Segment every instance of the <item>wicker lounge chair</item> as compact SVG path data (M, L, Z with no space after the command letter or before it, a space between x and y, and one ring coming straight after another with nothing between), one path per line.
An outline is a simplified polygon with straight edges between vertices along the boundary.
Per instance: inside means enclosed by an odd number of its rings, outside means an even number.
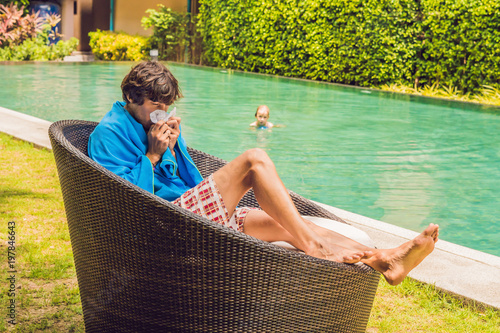
M347 265L319 259L281 248L219 225L189 212L141 189L110 172L87 157L87 140L97 123L93 122L68 120L56 122L48 129L55 157L63 195L83 309L86 332L358 332L365 331L380 275L366 265ZM204 176L213 172L227 162L196 150L190 149L193 159ZM301 214L340 220L327 211L296 194L290 193ZM251 193L244 198L242 205L258 206Z

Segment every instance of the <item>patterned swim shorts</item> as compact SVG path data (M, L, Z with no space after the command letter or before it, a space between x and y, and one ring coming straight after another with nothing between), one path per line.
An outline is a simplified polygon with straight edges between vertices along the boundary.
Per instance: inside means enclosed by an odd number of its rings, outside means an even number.
M221 195L211 174L195 187L187 191L174 201L172 203L213 221L217 223L239 231L243 231L243 225L246 217L249 211L256 208L246 207L236 208L230 216L226 208Z

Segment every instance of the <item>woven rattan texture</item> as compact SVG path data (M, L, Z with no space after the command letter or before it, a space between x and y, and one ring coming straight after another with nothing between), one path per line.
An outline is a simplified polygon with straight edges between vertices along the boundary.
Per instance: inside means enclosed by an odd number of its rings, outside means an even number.
M366 265L347 265L319 259L283 249L219 225L176 206L135 186L110 172L86 156L88 137L97 123L81 121L60 121L52 124L49 131L63 195L83 309L86 332L360 332L365 330L380 275ZM226 162L192 149L190 153L204 176L216 170ZM291 194L301 214L334 218L331 214L296 194ZM243 204L258 205L250 193Z

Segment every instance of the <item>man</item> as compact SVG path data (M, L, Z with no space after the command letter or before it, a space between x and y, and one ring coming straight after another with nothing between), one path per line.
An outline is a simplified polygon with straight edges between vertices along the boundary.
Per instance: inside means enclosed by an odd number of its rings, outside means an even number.
M186 145L181 133L181 118L173 117L166 121L152 122L149 115L158 109L165 111L181 96L177 80L163 64L149 61L138 64L125 77L122 83L123 102L116 102L90 136L88 150L90 157L111 171L148 191L215 222L235 229L265 241L287 241L310 256L346 263L362 262L381 272L390 284L397 284L434 249L434 244L438 240L439 226L431 224L416 238L396 248L381 250L367 247L337 233L320 227L301 217L279 177L273 163L265 152L259 149L250 149L208 177L203 180L186 149ZM236 206L248 189L253 189L262 210Z

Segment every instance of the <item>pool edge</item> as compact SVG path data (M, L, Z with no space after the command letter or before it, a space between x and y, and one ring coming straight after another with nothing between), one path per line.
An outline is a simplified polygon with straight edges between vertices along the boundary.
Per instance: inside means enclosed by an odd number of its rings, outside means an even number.
M469 300L474 301L500 310L500 257L439 239L433 252L407 276L418 281L434 285L437 288ZM419 234L407 229L376 220L331 206L317 202L316 203L343 219L350 224L366 232L372 239L378 248L389 248L396 247Z
M51 149L50 140L48 136L48 127L50 126L51 122L12 110L4 108L0 106L0 113L2 120L0 123L0 132L2 132L24 141L31 142L36 146Z

